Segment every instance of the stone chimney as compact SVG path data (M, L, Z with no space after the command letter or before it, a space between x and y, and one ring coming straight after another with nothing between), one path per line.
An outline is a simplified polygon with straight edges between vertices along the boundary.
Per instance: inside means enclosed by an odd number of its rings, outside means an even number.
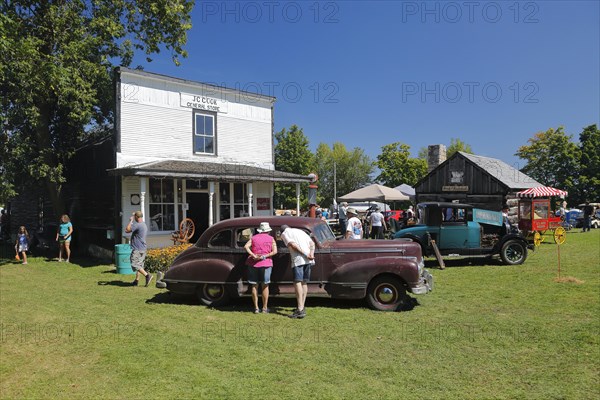
M442 144L435 145L429 145L428 148L427 162L428 164L428 173L430 172L446 160L446 146Z

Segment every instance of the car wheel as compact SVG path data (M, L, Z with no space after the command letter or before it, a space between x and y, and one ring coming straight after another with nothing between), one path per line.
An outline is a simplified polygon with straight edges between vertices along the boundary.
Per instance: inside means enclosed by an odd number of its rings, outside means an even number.
M229 295L226 290L225 285L221 284L211 284L207 283L199 286L197 290L197 295L200 302L205 305L215 307L224 305L228 303L229 299Z
M395 311L401 308L408 303L409 298L404 287L397 278L390 276L380 276L371 281L367 290L367 301L370 307L376 310L385 311Z
M515 265L522 264L525 260L527 256L527 249L524 243L520 241L516 240L508 240L502 247L500 256L503 262L508 265Z

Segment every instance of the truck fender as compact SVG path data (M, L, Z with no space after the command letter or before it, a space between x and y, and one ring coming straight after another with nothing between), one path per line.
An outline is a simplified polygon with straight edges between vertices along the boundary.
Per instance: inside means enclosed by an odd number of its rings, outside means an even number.
M506 234L497 242L494 248L494 253L499 253L506 242L510 240L517 240L523 243L526 249L527 248L531 248L529 243L527 241L522 235L516 234Z
M427 240L426 244L423 239L415 235L409 234L405 236L400 237L403 239L409 239L417 243L421 246L421 249L423 257L429 256L430 242ZM429 234L428 237L429 239Z

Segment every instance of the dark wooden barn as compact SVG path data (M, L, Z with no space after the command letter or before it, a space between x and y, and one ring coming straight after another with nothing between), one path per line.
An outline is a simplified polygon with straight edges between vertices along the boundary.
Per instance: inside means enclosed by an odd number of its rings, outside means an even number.
M521 190L542 185L517 169L500 160L461 152L457 152L451 157L435 167L422 179L415 185L416 197L417 202L433 201L444 202L458 201L456 202L471 204L478 208L501 211L503 203L514 203L515 193Z
M116 178L107 174L107 169L114 168L115 162L114 137L110 136L90 141L81 147L67 165L65 174L67 181L62 188L66 211L74 226L72 249L74 255L90 255L104 259L111 259L114 245L115 215L116 187ZM12 239L16 234L17 227L22 225L26 227L32 239L32 245L35 253L52 257L57 255L56 231L60 217L55 215L43 184L30 184L21 187L17 196L10 201Z

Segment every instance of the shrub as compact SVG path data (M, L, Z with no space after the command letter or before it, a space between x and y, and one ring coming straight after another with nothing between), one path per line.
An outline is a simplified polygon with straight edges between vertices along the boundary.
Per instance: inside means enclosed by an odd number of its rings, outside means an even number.
M144 267L146 271L154 273L160 271L164 273L171 265L176 257L186 249L192 245L188 243L179 245L166 247L167 248L159 248L149 249L146 256Z

